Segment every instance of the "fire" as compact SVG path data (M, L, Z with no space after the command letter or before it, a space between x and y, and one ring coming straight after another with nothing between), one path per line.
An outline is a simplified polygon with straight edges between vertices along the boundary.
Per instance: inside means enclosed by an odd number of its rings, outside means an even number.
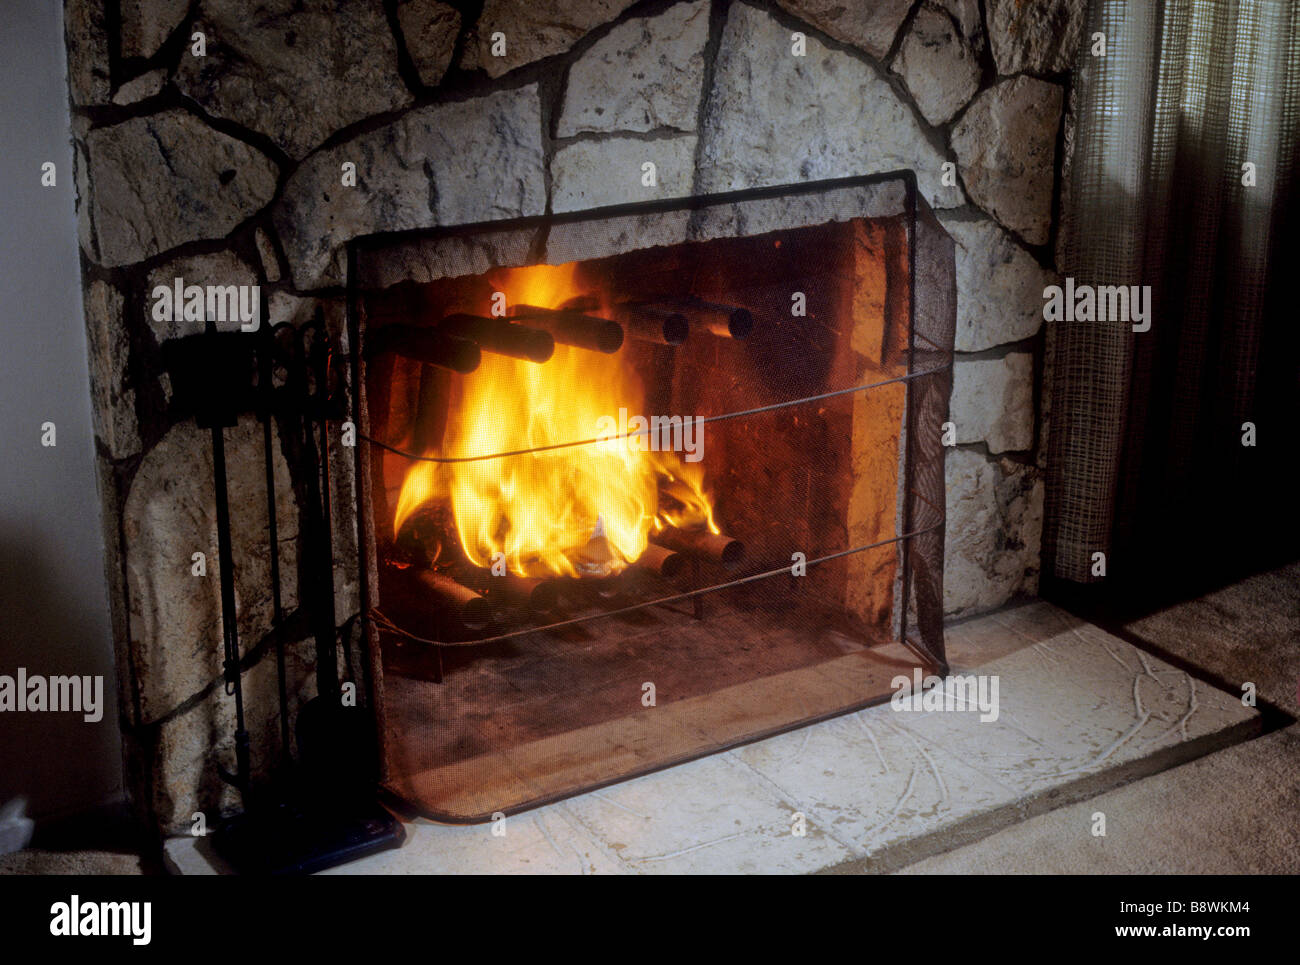
M441 450L423 454L471 461L447 463L417 462L406 472L395 515L395 532L420 505L437 498L449 503L463 552L476 565L487 568L501 552L509 569L522 576L578 575L585 555L592 553L592 538L603 533L601 552L610 570L621 569L644 553L650 533L670 524L684 528L705 527L718 533L701 463L685 463L673 452L647 451L620 438L598 439L600 418L621 410L643 412L644 388L619 353L607 355L557 343L551 360L539 364L484 352L477 371L454 380L450 401L453 417L448 423ZM581 294L572 264L512 269L491 278L496 290L505 292L509 304L554 308ZM519 456L495 455L533 449Z
M673 459L674 466L661 461L659 468L663 476L660 488L670 499L668 505L662 507L654 522L654 529L658 531L669 525L682 529L706 528L715 535L722 533L714 518L712 503L705 490L703 469L701 463L690 463ZM658 456L667 455L659 452Z

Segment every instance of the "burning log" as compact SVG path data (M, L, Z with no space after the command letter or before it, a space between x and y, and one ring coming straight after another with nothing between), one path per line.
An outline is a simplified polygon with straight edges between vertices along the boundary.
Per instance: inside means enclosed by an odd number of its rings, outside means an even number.
M694 299L670 302L665 308L679 312L687 318L691 326L704 328L716 335L738 339L745 339L753 329L753 316L748 310L743 308L712 303Z
M471 340L482 350L539 363L549 360L554 352L554 340L550 333L537 328L513 323L506 319L484 317L465 314L453 314L441 320L438 329L450 336Z
M430 567L439 560L443 550L441 534L447 530L443 511L430 504L425 504L411 514L403 523L394 540L394 549L397 559L423 567Z
M671 579L679 575L685 564L685 558L678 553L653 543L649 543L644 553L631 564L638 571L665 578Z
M369 338L367 348L372 353L392 352L402 357L446 368L463 374L473 372L481 362L480 348L474 342L435 328L400 325L388 325L376 330Z
M487 599L453 579L428 568L412 567L392 571L384 589L385 607L402 626L419 635L437 639L449 623L470 630L483 628L493 621L493 608Z
M625 328L629 336L641 340L676 346L682 344L689 334L689 322L687 316L676 310L662 306L626 303L613 306L608 314Z
M683 530L669 526L651 536L652 543L688 556L721 564L729 569L739 564L744 554L743 543L730 537L711 533L707 530Z
M521 305L515 310L514 321L523 321L548 331L556 342L608 354L616 353L624 342L624 330L618 322L568 309L549 309L526 305Z

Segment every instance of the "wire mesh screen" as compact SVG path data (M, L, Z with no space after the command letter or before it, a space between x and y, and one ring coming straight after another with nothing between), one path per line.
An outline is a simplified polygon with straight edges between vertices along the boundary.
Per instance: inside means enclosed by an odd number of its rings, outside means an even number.
M942 423L947 419L955 309L952 243L904 176L837 181L493 229L376 241L350 257L354 345L363 346L360 481L373 664L387 787L417 809L440 820L471 821L541 803L887 699L895 676L945 668L941 620L944 502Z
M945 499L943 424L947 419L952 387L951 356L955 332L956 294L953 241L923 201L916 212L910 292L913 300L909 369L914 377L909 383L907 434L903 472L908 478L905 490L911 497L904 529L917 535L906 543L907 577L912 581L917 625L917 644L939 663L945 663L942 637Z

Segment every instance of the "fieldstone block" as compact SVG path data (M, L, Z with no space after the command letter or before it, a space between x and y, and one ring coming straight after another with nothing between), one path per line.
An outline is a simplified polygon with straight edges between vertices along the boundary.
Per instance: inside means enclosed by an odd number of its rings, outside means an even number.
M176 28L181 24L189 8L189 0L124 0L120 5L121 31L120 38L121 52L124 57L152 57Z
M234 697L226 695L222 686L217 686L193 706L161 723L153 750L153 805L159 822L166 833L189 833L193 824L193 813L201 811L230 815L242 804L237 791L221 779L216 768L220 764L233 773L236 765L233 734L235 727ZM252 753L251 768L255 778L269 774L277 762L280 746L278 681L275 655L270 652L242 675L241 686ZM295 719L298 709L315 694L315 643L310 640L286 646L286 678L291 721Z
M697 137L685 136L650 140L622 138L574 142L557 151L552 163L553 211L558 212L685 196L691 194L694 159ZM655 164L655 186L643 185L643 165L648 162Z
M942 125L952 118L970 99L978 89L981 72L976 58L971 49L945 13L928 7L921 7L893 63L893 70L901 75L926 120L935 125Z
M1087 12L1087 0L988 0L988 34L999 74L1008 75L1022 72L1041 73L1055 73L1070 69L1078 50Z
M601 219L599 223L582 222L553 225L547 235L545 261L553 265L647 248L714 239L750 236L767 232L859 218L889 218L903 214L906 196L900 181L886 181L862 188L844 188L807 194L755 199L688 210L671 211L651 216L635 214Z
M435 86L440 82L450 64L460 27L460 14L456 9L436 0L401 0L397 8L397 16L407 49L424 85Z
M153 291L160 286L174 288L175 279L181 278L185 285L212 286L253 286L259 283L252 267L232 251L224 250L217 252L177 257L164 262L149 273L147 284L145 315L159 345L167 340L203 333L206 321L186 320L182 317L161 321L154 318L153 311L154 304ZM238 331L240 324L237 320L216 324L220 330Z
M665 127L694 131L703 85L704 47L708 37L709 5L702 1L675 6L659 16L629 20L617 26L594 45L572 66L557 130L559 138L586 132L648 131Z
M710 192L914 168L921 192L934 207L953 207L965 201L960 187L940 185L944 158L928 140L909 109L900 102L887 82L873 69L860 60L809 38L805 57L791 57L789 31L769 15L745 4L736 4L727 18L701 136L703 141L698 182L701 191Z
M614 20L636 0L567 0L562 4L541 4L531 0L486 0L462 59L462 67L469 69L483 68L494 79L518 67L568 50L577 41L600 25ZM504 33L505 55L497 57L492 54L493 34Z
M175 76L177 87L211 113L268 136L290 156L299 159L336 131L366 117L407 106L413 101L397 71L396 45L381 4L366 0L262 0L254 16L241 0L203 0L194 29L206 33L207 56L196 57L188 50L182 54Z
M901 24L911 6L911 0L877 0L867 3L846 3L841 0L777 0L781 7L839 41L859 47L878 59L883 59L890 48Z
M468 101L434 105L410 112L396 121L309 158L293 173L273 214L296 288L303 290L342 283L341 246L350 238L382 230L401 230L542 214L546 205L538 89L536 84L517 89L499 91ZM356 164L356 187L342 186L342 165L347 161Z
M386 249L380 254L364 256L359 260L358 269L361 285L367 288L384 288L407 280L424 283L447 277L483 274L493 267L526 265L537 231L533 229L498 232L477 232L472 235L419 239Z
M281 277L281 268L274 244L267 232L258 227L255 232L255 242L265 278L269 282L274 283L279 281Z
M124 83L112 97L112 102L120 106L126 106L156 95L161 92L166 80L166 72L162 68L147 72Z
M1055 274L1045 269L992 220L980 217L972 220L944 214L940 219L945 229L954 239L958 296L955 350L961 352L975 352L1032 337L1042 326L1043 289L1057 282Z
M956 427L956 439L959 444L985 442L993 453L1027 450L1033 446L1034 411L1033 406L1033 360L1030 354L1021 352L994 359L971 359L958 357L955 362L950 416Z
M1037 469L1006 459L989 461L977 451L957 448L946 454L945 469L947 514L944 577L944 609L946 615L959 616L999 607L1017 592L1034 592L1037 585L1043 512L1043 483Z
M642 249L679 244L696 239L692 233L691 211L679 210L650 215L629 215L602 219L595 224L583 222L553 225L547 236L544 262L548 264L562 264L572 261L603 257Z
M1054 173L1055 145L1062 104L1061 87L1025 76L1001 82L979 94L954 128L951 143L958 158L962 176L972 199L1007 227L1018 232L1031 244L1044 244L1048 241Z
M798 194L786 194L764 198L751 198L739 202L703 207L690 214L690 240L706 240L722 237L738 237L780 230L820 225L830 221L841 222L857 218L886 218L902 216L906 209L906 188L901 180L888 179L862 186L845 187Z
M189 420L175 425L144 458L132 482L125 505L124 518L132 654L140 688L141 722L148 723L159 719L220 677L222 660L220 585L210 433ZM241 650L255 643L270 630L272 614L262 426L253 416L244 416L225 435L236 601ZM286 611L296 606L297 514L287 466L277 442L273 456L283 603ZM194 576L194 553L205 553L205 576Z
M979 0L938 0L939 4L954 18L963 36L977 56L983 52L986 42L986 36L980 11Z
M100 0L66 0L64 8L64 25L67 48L69 88L73 103L79 107L107 103L111 93L109 70L109 46L104 5Z
M89 183L89 163L84 137L87 132L73 137L73 174L76 191L75 209L77 221L78 242L82 250L89 255L95 250L96 243L90 214L91 206L91 191Z
M124 297L115 287L103 281L95 280L85 290L84 300L93 424L96 435L112 459L121 459L139 452L140 442L135 405L135 391L128 383L129 341L123 317Z
M190 241L223 236L270 201L275 191L278 169L266 156L243 142L216 131L183 110L173 110L90 131L85 140L87 179L78 183L90 191L80 197L86 220L83 241L88 239L87 255L108 268L134 263Z

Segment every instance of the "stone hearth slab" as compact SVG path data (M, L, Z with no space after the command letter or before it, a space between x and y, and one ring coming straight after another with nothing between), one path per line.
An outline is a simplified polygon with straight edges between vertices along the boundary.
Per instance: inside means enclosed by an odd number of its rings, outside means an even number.
M952 625L947 634L953 673L997 676L998 719L983 721L978 710L899 711L887 703L505 819L505 833L494 835L490 825L454 827L418 819L408 824L405 846L328 872L364 874L462 873L805 873L830 870L888 871L987 836L1026 818L1077 801L1248 738L1260 731L1260 715L1239 700L1044 602L1038 601ZM193 838L174 838L165 845L169 865L179 873L212 873L220 868L209 847ZM806 834L792 834L801 814Z

